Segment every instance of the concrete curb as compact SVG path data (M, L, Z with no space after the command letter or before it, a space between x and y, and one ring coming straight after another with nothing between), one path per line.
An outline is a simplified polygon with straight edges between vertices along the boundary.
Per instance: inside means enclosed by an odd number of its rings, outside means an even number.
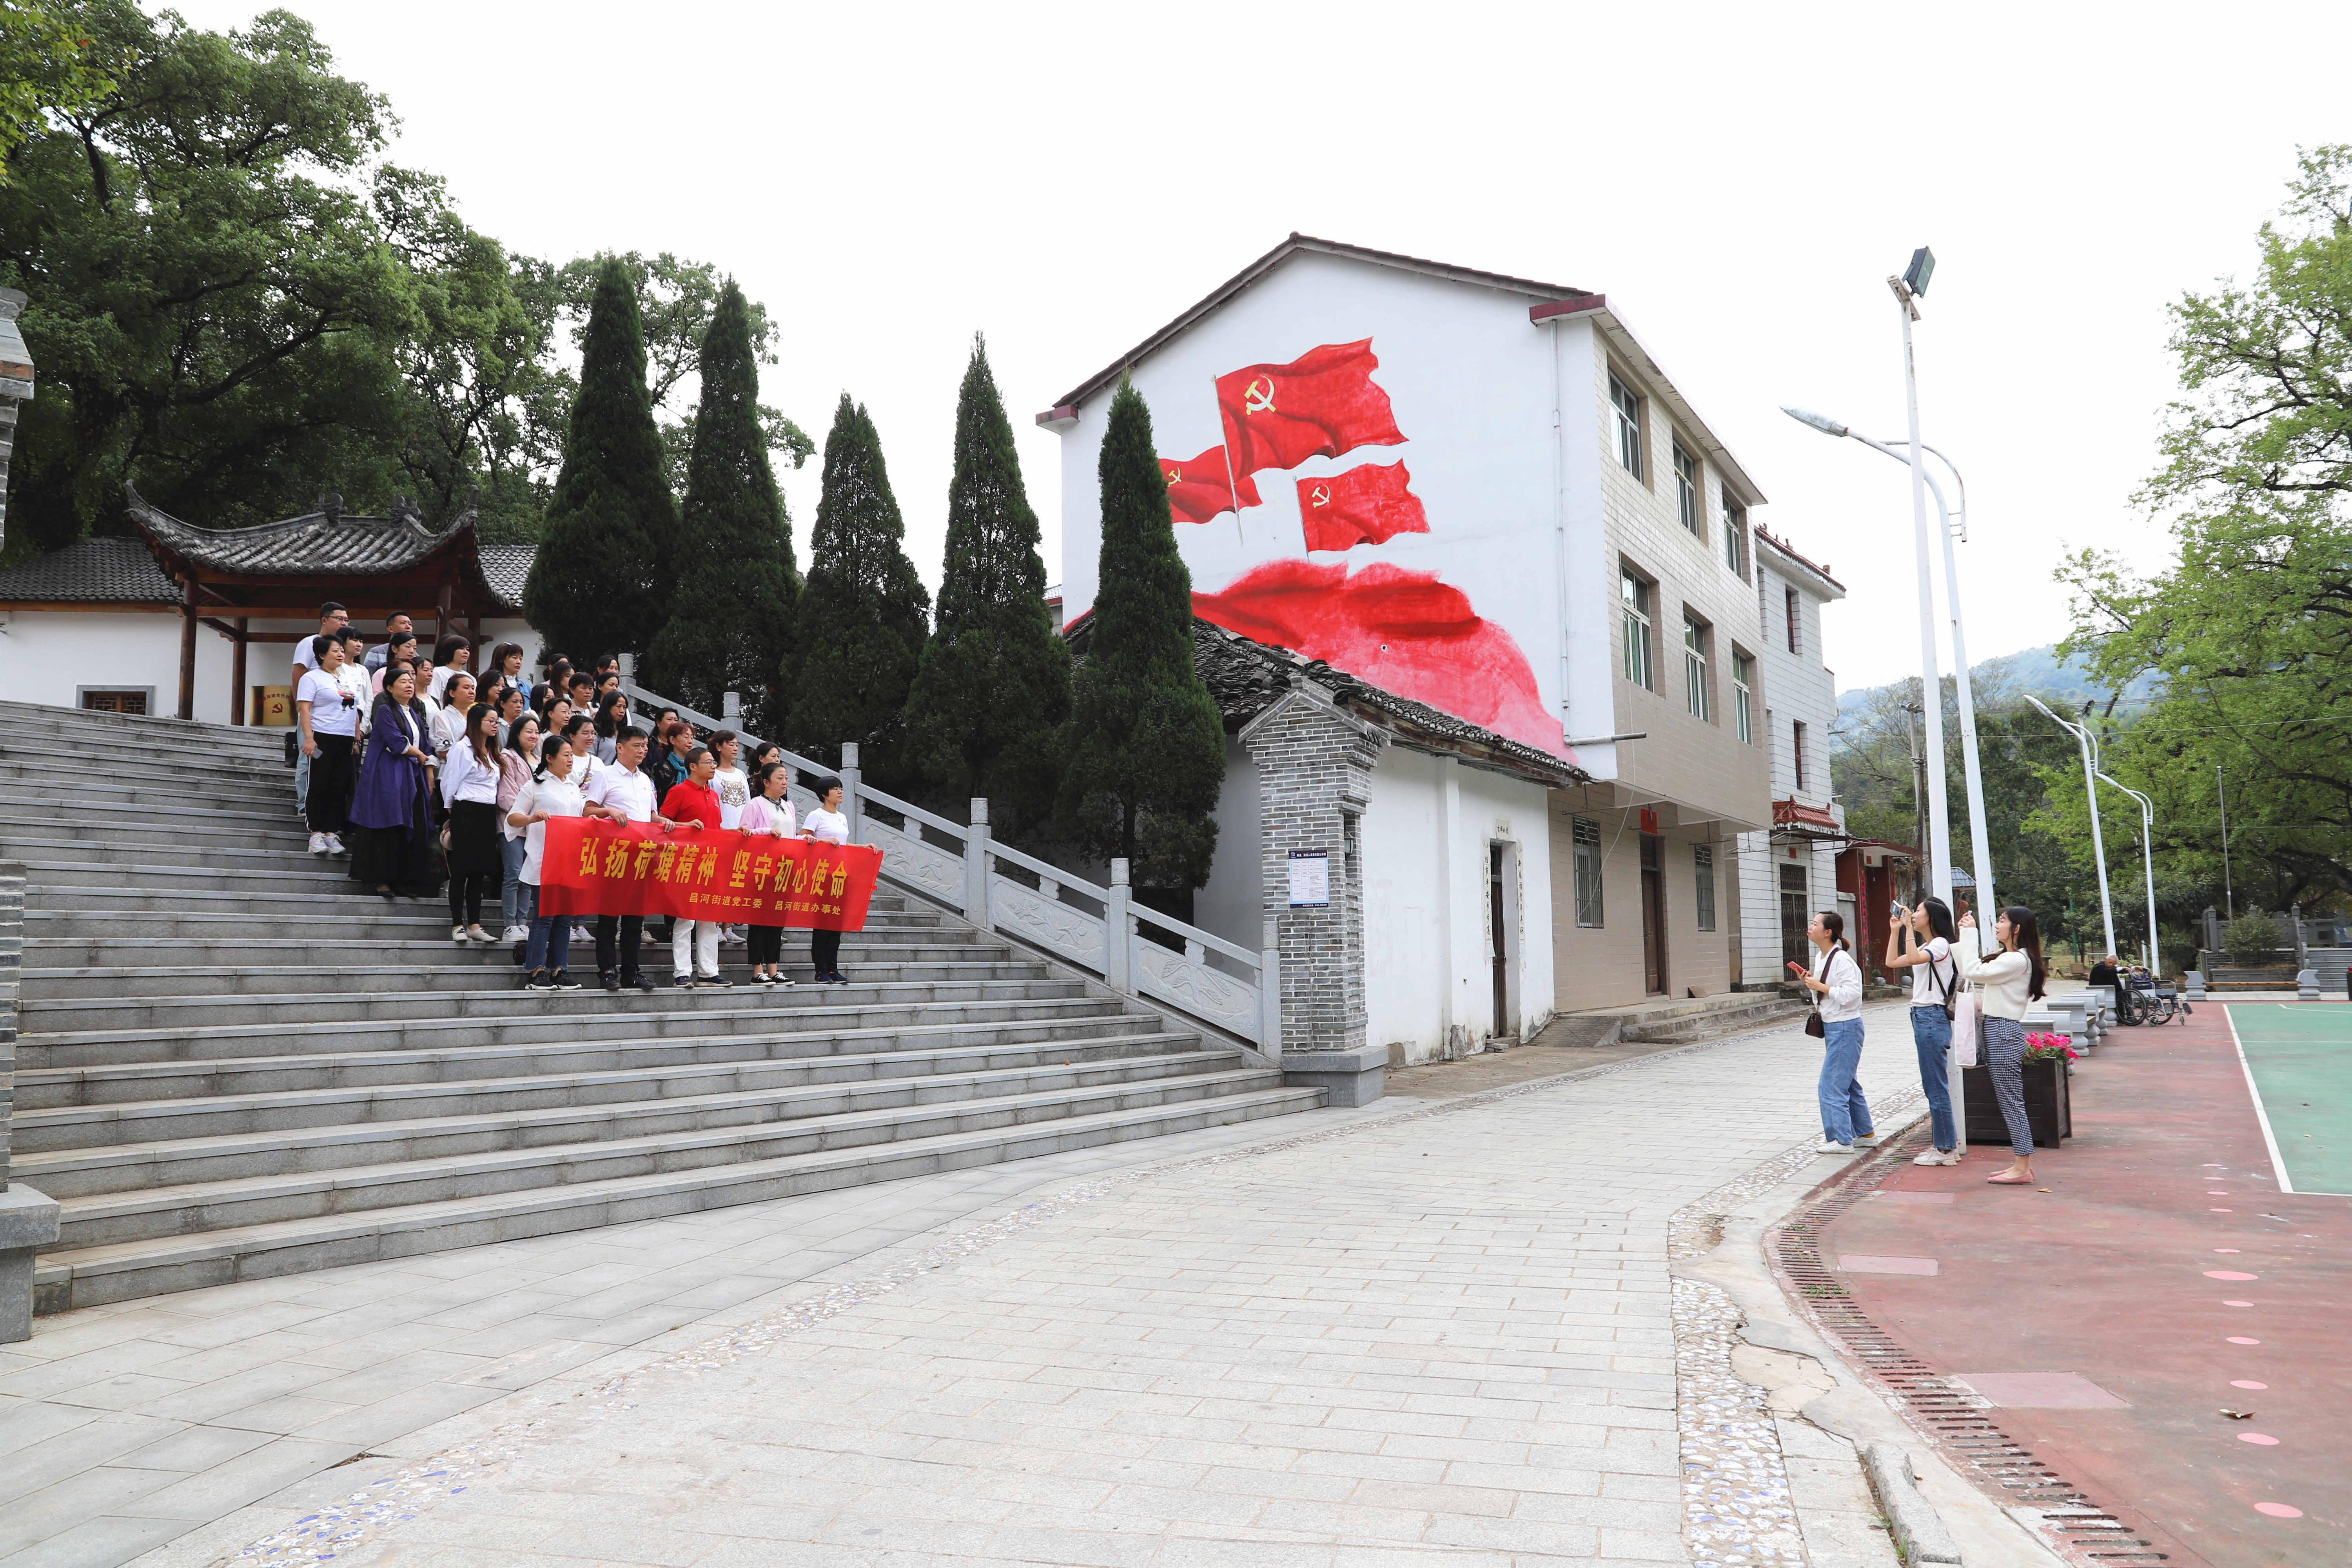
M1914 1483L1912 1459L1906 1450L1884 1440L1864 1445L1862 1457L1865 1473L1885 1515L1906 1563L1914 1566L1925 1563L1960 1564L1960 1552L1939 1515Z

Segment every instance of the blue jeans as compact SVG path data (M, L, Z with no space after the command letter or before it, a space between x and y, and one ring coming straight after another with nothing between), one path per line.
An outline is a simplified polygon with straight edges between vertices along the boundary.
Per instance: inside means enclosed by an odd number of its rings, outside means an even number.
M539 887L519 882L518 915L528 921L530 931L524 963L527 974L545 968L559 971L567 969L572 916L564 915L541 916L537 911Z
M1909 1014L1918 1060L1923 1090L1929 1104L1934 1148L1947 1152L1957 1147L1958 1137L1948 1089L1948 1058L1952 1025L1939 1005L1914 1006Z
M500 842L503 878L501 890L501 908L506 924L511 926L523 923L520 873L527 853L527 843L521 836L509 838L501 836Z
M1866 1101L1855 1078L1864 1042L1864 1024L1858 1019L1838 1021L1825 1021L1825 1054L1819 1081L1819 1100L1826 1141L1850 1145L1856 1136L1870 1134L1874 1129Z
M310 756L298 746L294 780L295 801L298 811L306 811L311 763Z

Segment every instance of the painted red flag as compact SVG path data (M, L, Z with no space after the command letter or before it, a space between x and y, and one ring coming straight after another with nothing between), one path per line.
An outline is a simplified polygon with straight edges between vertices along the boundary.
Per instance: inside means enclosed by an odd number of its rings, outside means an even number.
M1388 394L1370 380L1378 363L1368 338L1353 343L1320 346L1286 365L1253 365L1218 378L1215 384L1225 438L1238 473L1292 468L1314 456L1338 456L1360 446L1400 444L1406 439L1395 424Z
M1205 523L1224 511L1235 511L1233 470L1228 468L1225 449L1221 444L1187 461L1159 458L1168 486L1172 521L1179 522ZM1242 506L1257 506L1262 500L1254 481L1244 474L1238 479Z
M1410 475L1404 464L1367 464L1334 476L1296 481L1307 549L1310 551L1344 551L1360 543L1381 543L1398 533L1430 531L1422 501L1409 490Z
M1253 569L1216 593L1192 595L1196 616L1254 639L1286 647L1391 691L1571 761L1559 719L1545 708L1528 658L1505 627L1479 617L1465 595L1432 574L1377 563L1349 577L1346 565L1297 559L1270 562Z

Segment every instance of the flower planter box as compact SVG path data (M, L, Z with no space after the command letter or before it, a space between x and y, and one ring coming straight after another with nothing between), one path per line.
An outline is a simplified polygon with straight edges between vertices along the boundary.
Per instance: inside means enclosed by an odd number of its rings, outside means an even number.
M2027 1061L2022 1073L2024 1100L2032 1136L2036 1147L2056 1147L2072 1135L2069 1081L2064 1060ZM1969 1144L2009 1146L2010 1135L1994 1094L1989 1067L1978 1066L1962 1069L1966 1137Z

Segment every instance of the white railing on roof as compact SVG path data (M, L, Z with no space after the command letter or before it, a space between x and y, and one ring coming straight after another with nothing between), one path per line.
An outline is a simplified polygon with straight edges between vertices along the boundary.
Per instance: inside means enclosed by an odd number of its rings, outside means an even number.
M968 827L861 783L857 744L846 742L838 770L783 750L796 780L792 797L803 813L815 804L802 780L827 773L841 779L852 841L881 848L883 879L960 914L975 926L1016 940L1101 979L1116 992L1151 999L1280 1057L1280 963L1275 921L1267 918L1257 952L1133 902L1126 859L1113 859L1109 887L1093 884L992 838L985 798L972 799ZM742 728L739 696L728 692L721 717L707 715L643 688L625 673L622 684L640 715L670 707L700 730L732 729L752 747L761 739Z

